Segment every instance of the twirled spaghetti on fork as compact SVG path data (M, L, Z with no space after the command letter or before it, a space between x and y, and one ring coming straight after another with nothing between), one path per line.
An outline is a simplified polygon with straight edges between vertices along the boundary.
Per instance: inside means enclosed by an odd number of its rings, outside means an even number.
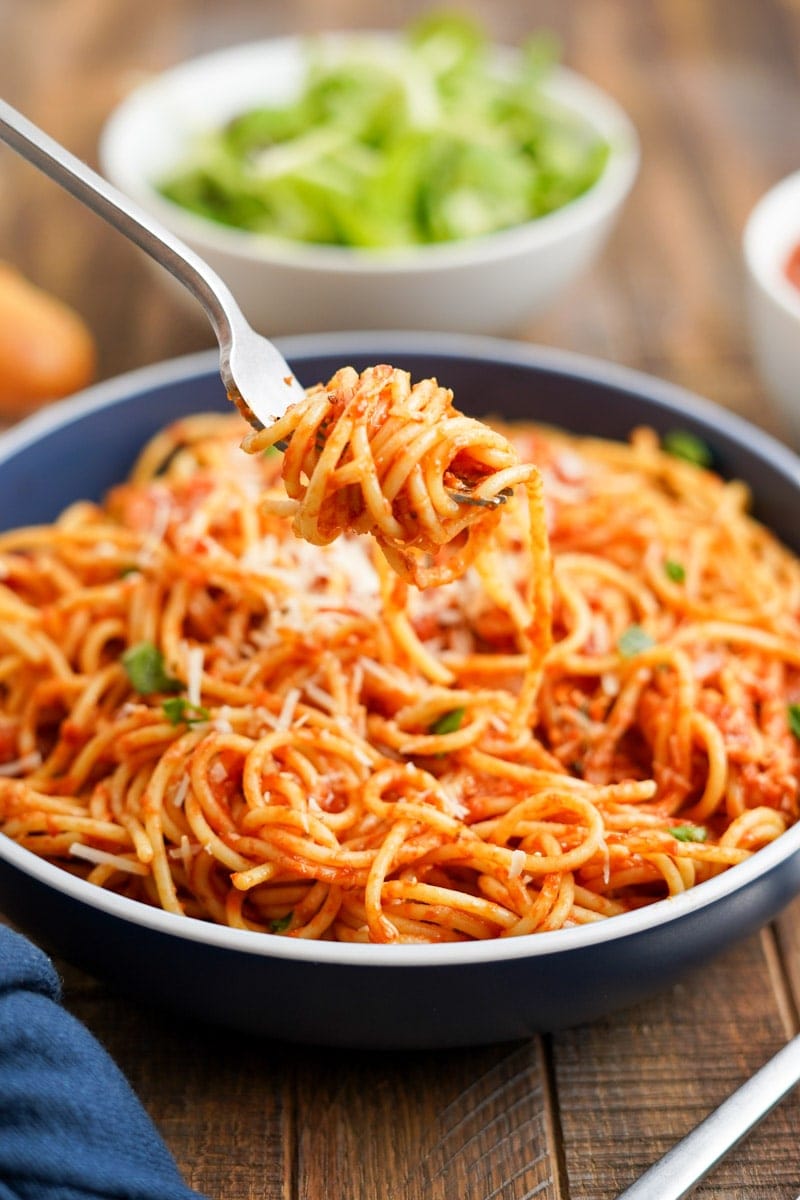
M501 516L502 504L514 486L535 480L536 466L520 462L512 445L501 432L454 409L452 392L431 378L413 384L408 373L384 364L357 373L352 367L343 368L327 383L309 389L307 396L272 425L243 439L244 449L253 454L285 443L282 476L289 501L267 500L271 512L291 516L294 532L312 544L324 546L344 532L372 535L401 578L423 587L439 585L461 576L491 538Z

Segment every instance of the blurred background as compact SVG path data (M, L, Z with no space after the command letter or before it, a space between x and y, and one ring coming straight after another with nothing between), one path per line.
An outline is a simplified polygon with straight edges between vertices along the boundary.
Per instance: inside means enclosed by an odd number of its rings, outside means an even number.
M642 142L642 169L616 229L596 265L573 283L550 311L515 331L515 336L630 364L687 386L777 431L780 426L754 375L745 320L740 240L747 213L770 185L800 165L800 4L795 0L464 0L456 6L478 18L493 39L514 45L539 28L556 31L564 63L605 89L631 116ZM188 58L237 43L295 33L365 28L398 28L431 8L424 0L294 0L113 0L0 0L0 75L4 97L95 167L99 131L114 106L142 80ZM79 311L97 340L99 377L214 344L203 314L179 306L140 252L6 149L0 156L0 256Z

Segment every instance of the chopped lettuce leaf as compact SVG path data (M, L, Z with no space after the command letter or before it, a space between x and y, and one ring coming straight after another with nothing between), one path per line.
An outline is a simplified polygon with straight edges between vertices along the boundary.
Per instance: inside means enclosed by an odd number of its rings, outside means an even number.
M162 195L183 207L225 225L299 241L383 249L471 238L517 225L558 209L590 189L604 168L609 146L583 120L548 98L544 85L558 55L556 42L544 36L529 39L510 70L497 69L484 31L462 13L430 13L393 43L352 35L337 52L323 39L308 39L306 75L298 95L284 104L259 107L239 114L221 129L209 131L192 147L186 162L159 184Z

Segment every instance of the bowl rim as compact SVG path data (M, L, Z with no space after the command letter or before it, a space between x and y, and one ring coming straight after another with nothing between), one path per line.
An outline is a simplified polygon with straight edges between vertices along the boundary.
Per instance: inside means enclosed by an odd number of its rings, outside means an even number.
M601 174L587 191L553 212L508 228L465 239L396 248L365 248L303 242L229 227L189 211L159 195L150 179L131 162L129 132L148 110L155 112L172 90L227 61L258 59L258 55L301 55L309 39L340 44L355 37L391 41L401 36L394 31L352 30L288 36L229 46L175 64L132 89L106 117L98 138L98 154L102 169L111 182L149 208L180 236L241 261L318 272L372 275L384 273L423 274L513 258L521 252L560 242L579 229L605 217L623 203L637 178L642 154L636 126L618 101L591 80L566 66L556 66L543 88L608 139L611 151ZM493 51L500 60L512 60L519 48L494 44Z
M604 921L505 939L437 945L378 945L312 941L232 928L165 911L99 888L50 863L0 833L0 859L31 878L99 912L152 932L255 957L356 968L413 968L439 969L574 953L679 922L748 887L800 849L800 821L753 856L688 891ZM618 388L697 419L714 420L723 433L739 442L744 438L779 469L792 476L800 487L800 459L786 446L735 414L674 384L625 366L577 353L481 335L370 331L363 333L347 331L320 335L308 334L280 339L278 343L287 359L378 352L440 354L443 360L471 358L549 370ZM102 382L34 414L0 435L0 465L33 444L38 438L89 416L95 411L131 401L139 393L217 373L217 351L202 351L133 370Z
M761 196L749 214L742 235L742 248L746 266L754 282L789 316L795 320L800 320L800 290L787 279L785 268L787 255L800 245L800 169L780 180Z
M580 926L516 936L458 943L385 945L307 940L223 926L184 915L175 914L117 894L90 883L44 860L0 833L0 860L36 881L108 917L120 919L132 927L257 958L273 958L307 964L323 963L353 968L436 968L460 967L574 953L597 948L656 929L672 926L742 891L800 850L800 824L795 824L773 842L754 853L752 857L688 891L655 902L640 909Z

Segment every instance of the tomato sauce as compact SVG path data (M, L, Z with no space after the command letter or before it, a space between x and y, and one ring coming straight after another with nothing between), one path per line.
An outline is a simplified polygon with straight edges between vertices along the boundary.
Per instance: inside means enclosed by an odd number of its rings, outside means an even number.
M785 273L790 283L791 283L800 291L800 243L798 243L790 254L785 267Z

